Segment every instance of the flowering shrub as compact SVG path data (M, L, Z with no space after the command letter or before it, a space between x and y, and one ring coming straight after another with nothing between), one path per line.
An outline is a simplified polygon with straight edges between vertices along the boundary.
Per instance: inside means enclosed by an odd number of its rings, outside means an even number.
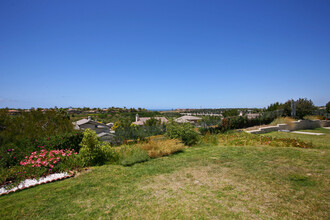
M73 149L78 153L80 148L79 143L81 142L83 134L80 132L73 132L64 134L42 137L36 139L28 138L23 138L9 144L2 145L0 139L0 167L7 168L15 166L20 164L20 161L24 160L25 156L31 153L31 152L38 151L42 149L52 150L59 149Z
M26 156L24 160L20 162L20 165L24 166L41 167L45 167L50 169L51 170L56 164L62 160L64 160L68 157L69 157L73 154L77 154L73 149L71 150L62 150L64 149L58 150L52 150L48 151L44 149L43 149L39 151L41 152L34 151L36 152L32 152L30 156Z
M17 185L20 182L28 178L38 178L52 173L59 172L66 172L70 170L78 170L83 167L82 162L80 158L74 150L51 150L41 149L40 151L36 151L32 152L29 156L25 156L24 160L20 161L20 166L13 166L9 168L4 168L0 167L0 185L10 185L10 187Z

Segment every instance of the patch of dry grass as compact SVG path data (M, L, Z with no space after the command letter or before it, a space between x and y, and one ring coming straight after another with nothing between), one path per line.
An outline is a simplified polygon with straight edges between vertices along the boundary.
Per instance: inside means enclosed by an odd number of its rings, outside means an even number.
M319 115L308 115L303 118L306 120L322 120L323 118L323 116Z
M178 140L174 139L157 139L159 140L150 139L148 142L144 143L137 144L136 147L146 151L151 158L161 157L163 156L167 156L171 154L183 151L186 147L183 143Z
M323 205L306 192L297 190L292 187L289 182L285 184L274 181L269 182L261 176L251 176L243 171L244 169L222 166L216 163L205 166L181 169L173 173L169 173L151 177L140 183L140 188L138 189L149 195L147 201L143 201L144 205L155 207L163 214L166 210L172 210L176 216L185 216L185 218L193 218L197 216L203 216L207 218L252 219L266 219L273 218L292 219L303 218L310 215L311 210L315 211L314 215L324 219L328 215L318 207ZM279 166L283 161L277 161ZM326 209L324 205L321 209ZM285 171L284 175L288 174Z
M278 124L289 124L287 125L292 126L293 122L294 121L296 120L290 117L280 117L278 118L277 118L272 122L269 124L272 125L276 126Z

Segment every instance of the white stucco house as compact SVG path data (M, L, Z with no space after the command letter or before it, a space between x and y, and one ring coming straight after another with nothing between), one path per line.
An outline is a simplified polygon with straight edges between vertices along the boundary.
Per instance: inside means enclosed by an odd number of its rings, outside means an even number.
M195 124L199 121L203 119L202 118L194 116L190 116L187 115L180 117L174 120L179 123L188 123Z
M169 121L164 117L139 117L138 113L137 115L136 113L136 121L131 124L140 125L144 125L147 120L149 120L153 118L158 120L162 123L160 124L165 124Z

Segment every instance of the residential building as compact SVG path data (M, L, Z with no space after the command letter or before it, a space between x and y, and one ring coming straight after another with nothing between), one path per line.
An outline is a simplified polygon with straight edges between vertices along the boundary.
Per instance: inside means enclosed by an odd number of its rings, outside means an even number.
M75 125L75 129L78 130L84 130L88 128L95 131L97 135L103 132L106 133L110 133L110 127L106 125L92 120L91 117L88 117L88 119L82 119L78 121L73 123Z
M158 120L161 121L161 124L165 124L169 121L164 117L139 117L138 113L137 115L136 113L136 121L131 124L140 125L144 125L146 121L151 119L153 118Z
M180 117L174 120L179 123L188 123L195 124L199 121L203 119L202 118L194 116L189 116L188 115Z

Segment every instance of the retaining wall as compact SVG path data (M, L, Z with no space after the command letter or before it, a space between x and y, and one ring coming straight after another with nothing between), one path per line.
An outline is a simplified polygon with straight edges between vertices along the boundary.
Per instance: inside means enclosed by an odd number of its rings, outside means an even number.
M330 127L330 121L324 120L298 120L300 121L295 121L291 123L293 124L279 124L276 126L272 126L260 128L257 130L247 131L248 133L259 134L266 133L274 131L283 130L288 130L292 131L297 130L312 129L320 127Z

